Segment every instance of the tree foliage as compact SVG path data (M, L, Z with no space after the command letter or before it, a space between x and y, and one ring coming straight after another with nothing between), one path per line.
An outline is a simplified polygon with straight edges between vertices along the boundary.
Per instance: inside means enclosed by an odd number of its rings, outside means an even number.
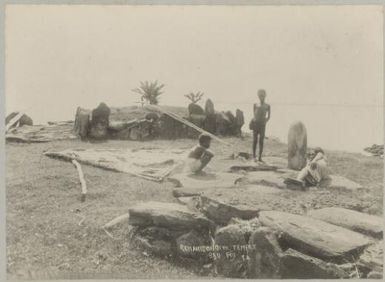
M133 89L132 91L140 95L142 103L144 102L148 102L150 104L157 105L159 102L159 96L164 93L161 91L165 85L163 84L158 85L158 81L148 82L150 81L143 81L145 82L140 82L140 87Z
M194 104L195 104L202 99L202 98L204 94L203 92L199 92L195 93L191 92L191 93L185 95L183 95L187 98Z

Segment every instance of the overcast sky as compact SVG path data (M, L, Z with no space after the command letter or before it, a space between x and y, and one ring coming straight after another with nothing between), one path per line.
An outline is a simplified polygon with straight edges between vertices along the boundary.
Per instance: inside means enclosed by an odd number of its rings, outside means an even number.
M17 109L26 110L37 123L53 120L72 120L77 106L92 108L102 101L112 106L130 105L140 99L131 90L145 80L156 80L166 84L160 104L187 105L184 95L192 91L203 91L206 98L211 98L219 110L241 108L247 117L251 117L251 108L259 88L265 88L272 107L272 118L268 133L284 138L289 123L298 119L304 121L312 138L310 143L341 149L346 142L348 149L383 141L383 36L382 8L378 6L210 6L43 6L8 5L6 11L6 112Z

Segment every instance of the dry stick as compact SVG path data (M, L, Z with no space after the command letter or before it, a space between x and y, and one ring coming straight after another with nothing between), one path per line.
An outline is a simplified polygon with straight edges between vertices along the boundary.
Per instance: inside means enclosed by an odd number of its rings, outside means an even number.
M175 114L166 110L160 108L160 107L152 105L145 105L150 109L152 109L161 112L182 123L196 130L201 133L204 133L208 135L217 141L223 144L228 146L232 146L231 144L226 142L219 138L215 135L208 132L199 127L183 118L182 118Z
M115 218L109 222L104 225L103 228L107 229L112 227L125 220L129 218L129 213L127 213L122 215L121 215Z
M85 199L87 192L87 188L86 183L85 181L83 172L80 164L76 160L72 160L73 165L75 166L78 172L80 182L82 191L81 200L83 203L85 200Z

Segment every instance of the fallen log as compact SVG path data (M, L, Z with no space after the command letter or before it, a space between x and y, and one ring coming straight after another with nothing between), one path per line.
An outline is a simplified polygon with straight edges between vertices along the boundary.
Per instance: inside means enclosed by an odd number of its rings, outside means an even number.
M84 175L80 164L76 160L72 160L72 163L76 168L78 172L80 182L81 186L82 193L81 194L81 202L84 202L86 198L87 191L87 187L86 182L84 178Z

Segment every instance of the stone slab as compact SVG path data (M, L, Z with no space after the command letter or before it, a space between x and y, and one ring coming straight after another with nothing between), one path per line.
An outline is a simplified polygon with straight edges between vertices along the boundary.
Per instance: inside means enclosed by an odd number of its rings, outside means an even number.
M369 238L359 233L316 219L310 217L291 214L283 212L271 211L261 211L259 217L260 222L264 225L282 232L282 238L289 247L318 258L335 260L346 259L351 259L351 255L359 252L372 243Z
M383 219L380 217L359 212L347 209L335 207L330 207L316 210L312 210L307 213L308 216L340 226L344 227L351 230L355 231L378 238L382 237L383 231Z

